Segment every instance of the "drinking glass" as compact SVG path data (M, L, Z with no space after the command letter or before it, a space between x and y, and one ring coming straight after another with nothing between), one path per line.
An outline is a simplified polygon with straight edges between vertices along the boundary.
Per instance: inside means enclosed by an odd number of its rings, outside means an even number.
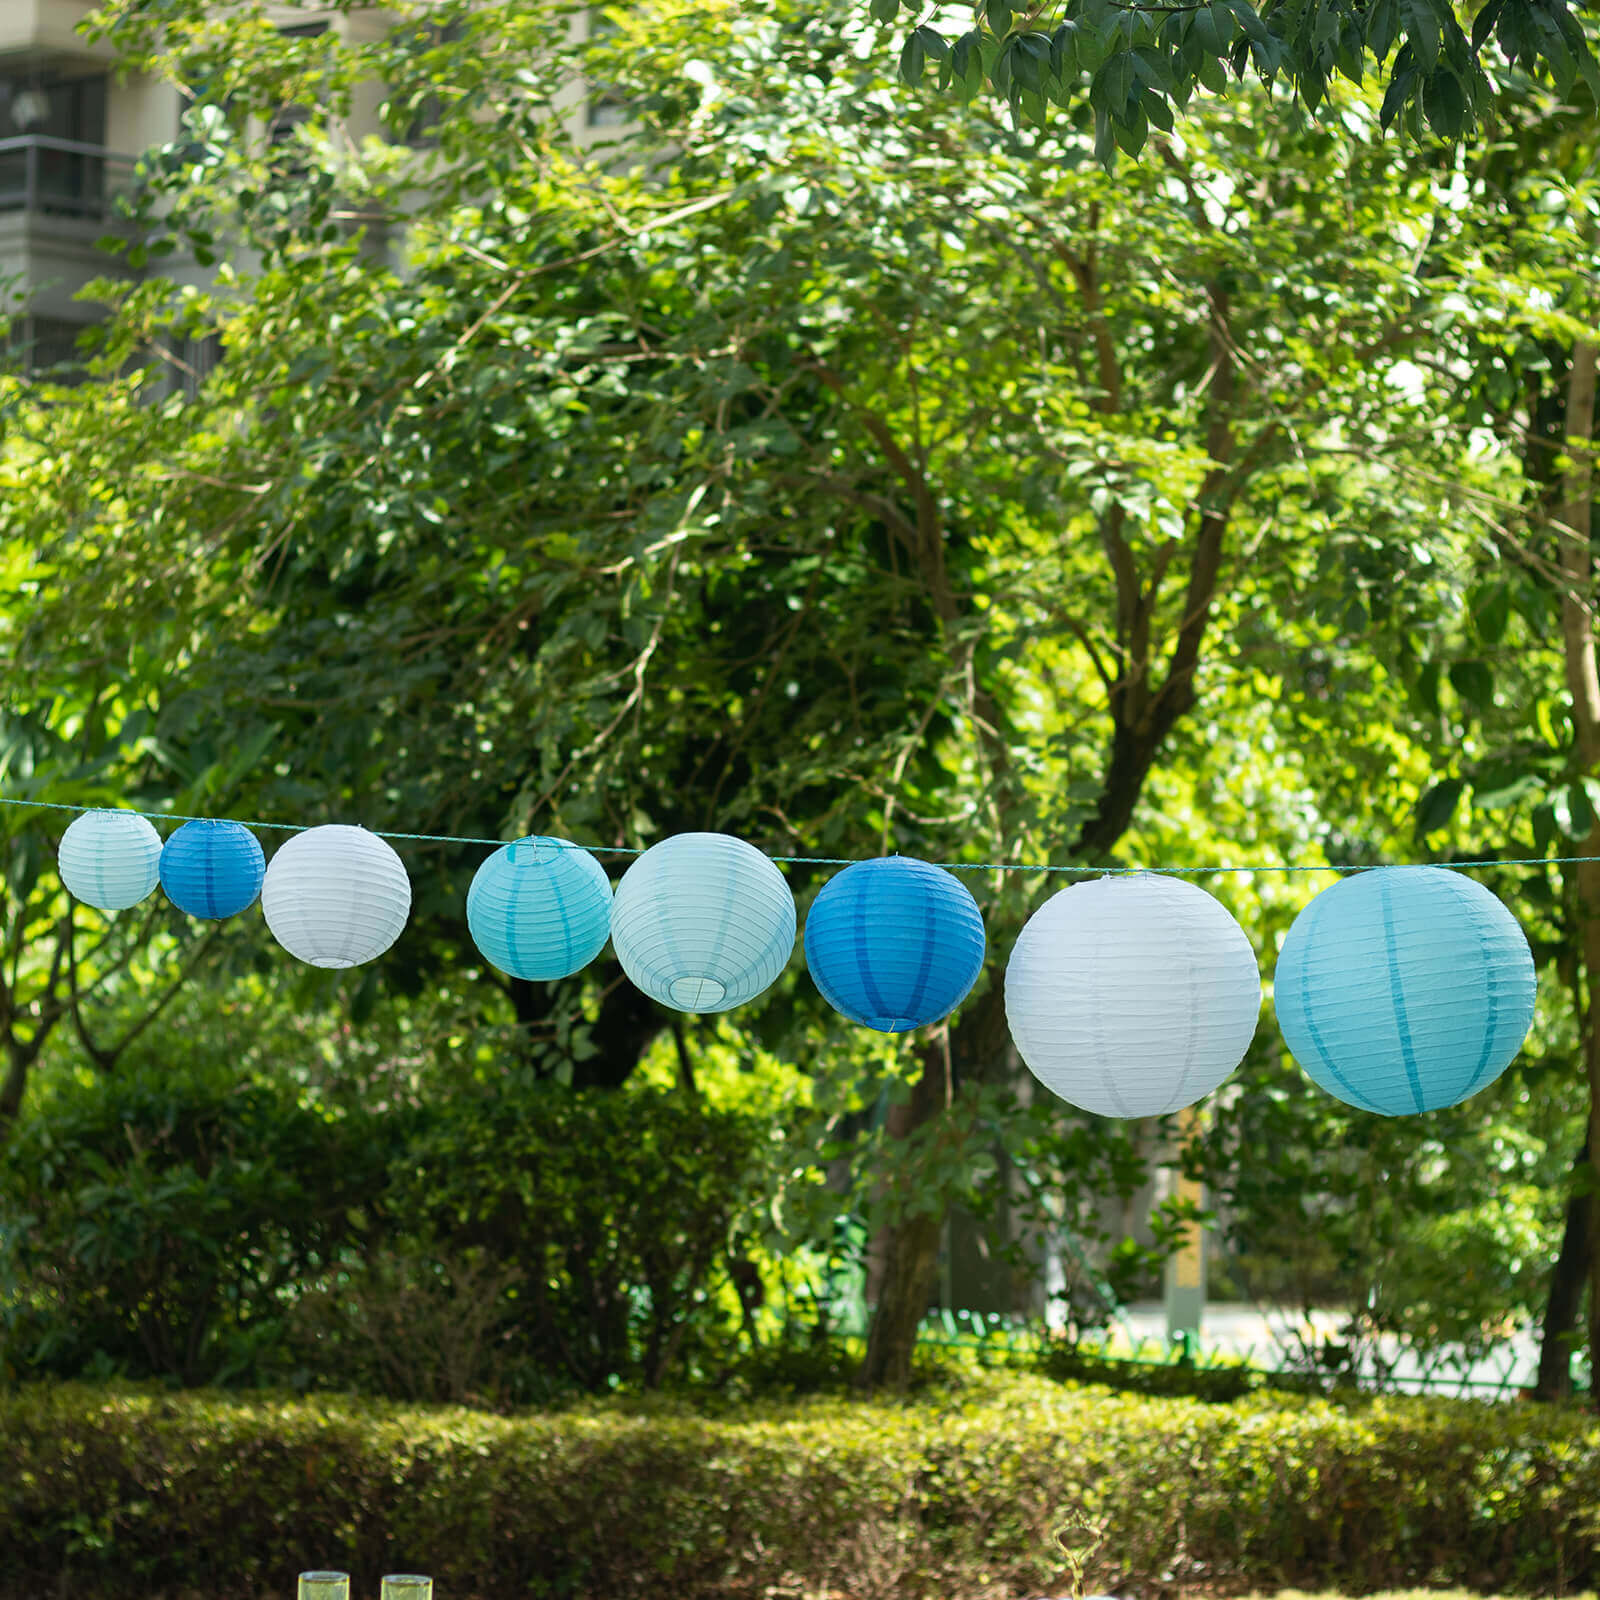
M381 1600L432 1600L433 1582L432 1577L410 1574L393 1574L382 1577Z
M315 1571L300 1573L298 1584L298 1600L349 1600L349 1575L341 1572Z

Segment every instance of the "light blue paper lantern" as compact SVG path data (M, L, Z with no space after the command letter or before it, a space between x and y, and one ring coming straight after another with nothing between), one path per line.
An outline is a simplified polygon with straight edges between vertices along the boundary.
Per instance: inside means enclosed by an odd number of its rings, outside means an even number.
M1526 938L1515 919L1489 890L1462 874L1433 866L1372 869L1344 879L1315 897L1300 914L1283 943L1274 978L1275 1008L1284 1039L1302 1068L1325 1091L1351 1106L1389 1116L1419 1113L1459 1103L1492 1082L1514 1060L1532 1022L1536 989L1535 969Z
M891 857L855 863L829 880L817 896L805 921L804 946L809 970L821 994L834 1009L852 1021L883 1033L902 1033L947 1017L968 993L982 969L986 936L979 908L969 890L947 870L913 858Z
M148 897L158 882L162 841L150 821L134 812L115 810L95 810L80 815L65 830L58 851L58 872L64 886L76 898L99 909L111 911L126 909Z
M785 878L771 860L745 841L718 833L687 833L668 838L643 853L629 867L618 884L612 909L611 932L614 950L629 979L647 995L676 1010L701 1013L726 1011L755 998L777 980L793 951L796 927L795 903Z
M501 847L482 863L472 882L465 902L470 933L479 951L497 968L517 978L539 981L557 980L581 969L598 955L609 937L612 900L611 884L602 864L589 852L546 837L531 836Z
M241 824L228 821L195 820L185 824L169 837L160 855L160 882L170 901L186 914L200 919L223 920L251 907L260 893L265 871L264 851L254 834Z

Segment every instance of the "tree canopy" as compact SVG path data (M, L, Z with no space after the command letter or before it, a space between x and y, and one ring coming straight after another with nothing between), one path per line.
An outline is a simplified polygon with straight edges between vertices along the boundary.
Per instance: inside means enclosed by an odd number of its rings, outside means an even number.
M5 555L6 784L12 795L451 835L403 846L416 890L413 923L385 961L351 977L298 974L251 924L207 938L175 914L111 923L67 904L50 863L59 817L13 822L6 907L7 1122L59 1023L98 1069L203 981L228 1016L313 1016L348 1062L367 1033L468 1058L465 1070L615 1087L670 1050L692 1090L696 1055L719 1049L783 1078L796 1134L790 1173L852 1158L855 1202L886 1237L880 1375L901 1377L949 1208L1031 1204L1038 1227L1091 1227L1097 1184L1126 1187L1136 1137L1028 1102L995 981L1014 932L1054 879L1016 872L979 879L991 968L953 1024L896 1053L847 1032L794 971L763 1003L721 1024L674 1022L604 963L555 987L502 979L470 945L461 906L481 849L456 841L540 831L625 850L687 828L728 829L784 857L907 853L951 862L1299 864L1548 852L1592 831L1588 766L1566 727L1554 622L1575 587L1550 558L1572 341L1592 326L1592 138L1569 110L1530 101L1505 116L1515 134L1474 164L1382 136L1386 108L1370 86L1329 85L1330 116L1286 115L1282 94L1245 82L1113 179L1069 116L1039 128L893 85L859 5L643 6L576 44L523 3L415 8L376 39L279 35L258 7L221 19L197 0L107 8L127 64L204 88L178 141L148 155L131 253L145 280L100 284L108 315L72 384L6 377L0 509ZM1536 1101L1542 1227L1556 1226L1574 1133L1583 984L1546 998L1539 1048L1504 1088L1510 1108ZM1270 1054L1255 1061L1262 1119L1219 1123L1220 1161L1268 1127L1290 1157L1238 1204L1256 1222L1315 1166L1333 1126ZM1491 875L1532 928L1545 969L1576 972L1577 885L1542 868ZM1313 884L1263 875L1214 885L1267 955ZM558 113L579 74L634 110L626 144L589 148ZM355 91L383 81L387 139L348 137ZM225 355L201 384L174 385L184 343L213 334ZM1193 33L1218 8L1115 15ZM306 113L292 140L264 142L258 124L290 103ZM1465 1199L1499 1155L1486 1137L1450 1194ZM192 256L220 267L206 288L164 265ZM790 869L803 905L824 872Z
M1577 92L1600 105L1600 67L1590 35L1595 8L1556 0L1489 0L1478 7L1458 8L1445 0L1280 0L1163 4L1140 0L1074 0L1034 6L1005 0L980 0L961 21L950 16L966 7L934 9L905 32L898 54L899 78L912 88L928 80L968 101L986 91L1008 106L1014 120L1044 126L1056 117L1093 134L1094 155L1109 167L1118 150L1137 157L1151 133L1171 133L1198 93L1226 94L1249 79L1282 88L1298 107L1313 115L1333 110L1329 89L1338 76L1359 87L1372 80L1381 86L1380 125L1403 127L1414 139L1456 140L1475 136L1494 116L1497 94L1573 96ZM908 0L867 0L876 23L905 26L918 11Z

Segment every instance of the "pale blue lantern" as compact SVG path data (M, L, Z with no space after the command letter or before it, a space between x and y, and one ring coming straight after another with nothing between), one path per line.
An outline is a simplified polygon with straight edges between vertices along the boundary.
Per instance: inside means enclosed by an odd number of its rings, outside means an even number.
M531 836L499 848L481 864L468 891L466 906L469 930L478 950L497 968L516 978L546 982L568 976L589 964L603 949L609 934L613 889L603 866L591 853L548 837Z
M78 816L65 830L58 851L58 873L64 886L75 898L105 911L125 910L143 900L157 887L162 841L149 820L133 811L93 810Z
M847 1019L881 1032L899 1034L948 1017L966 996L982 970L985 950L984 922L972 894L949 871L920 860L899 856L854 863L828 881L815 899L805 922L804 945L808 968L824 999Z
M611 931L614 950L629 979L647 995L676 1010L701 1013L725 1011L754 999L777 980L793 951L796 928L795 900L782 874L769 858L743 840L717 833L687 833L671 837L645 851L629 867L618 884L612 910Z
M1535 968L1526 938L1514 917L1488 889L1460 873L1431 866L1372 869L1343 879L1314 898L1298 916L1284 942L1274 977L1275 1007L1283 1037L1302 1068L1325 1091L1352 1106L1392 1117L1456 1105L1490 1083L1515 1059L1532 1021L1536 990Z
M265 871L264 851L254 834L243 825L229 821L194 820L183 825L167 839L160 856L160 881L169 899L182 911L199 919L220 920L232 917L252 905L260 893Z

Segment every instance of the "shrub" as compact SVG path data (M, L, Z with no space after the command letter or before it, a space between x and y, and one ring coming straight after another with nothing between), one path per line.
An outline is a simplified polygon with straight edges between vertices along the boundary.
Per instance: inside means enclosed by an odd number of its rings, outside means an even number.
M1084 1578L1101 1592L1152 1594L1200 1584L1215 1593L1334 1584L1343 1592L1429 1583L1556 1594L1600 1578L1600 1422L1576 1411L1395 1398L1356 1402L1258 1395L1229 1406L1139 1398L1014 1376L910 1405L820 1400L697 1419L670 1402L585 1402L569 1411L512 1418L344 1400L293 1401L39 1385L0 1399L0 1590L143 1600L157 1591L286 1594L296 1571L320 1565L350 1570L368 1593L383 1570L431 1571L451 1600L668 1594L687 1600L820 1591L872 1599L1062 1592L1070 1548L1101 1532Z
M732 1353L737 1300L720 1304L712 1289L738 1247L738 1221L760 1189L755 1166L760 1130L754 1118L704 1109L673 1094L651 1090L572 1092L552 1085L514 1096L461 1097L441 1103L420 1126L391 1185L390 1207L410 1228L518 1271L517 1328L527 1354L541 1370L564 1374L583 1389L602 1390L632 1379L654 1387L676 1371Z
M281 1332L283 1312L296 1284L325 1270L360 1243L360 1207L380 1185L385 1162L376 1126L328 1116L297 1101L292 1090L262 1083L237 1085L149 1072L98 1080L91 1089L59 1097L48 1118L35 1118L19 1129L0 1158L1 1355L12 1369L68 1375L95 1368L174 1377L185 1383L222 1380L249 1369Z
M502 1405L530 1386L514 1379L515 1305L509 1295L522 1280L519 1271L476 1255L458 1256L447 1248L418 1242L402 1249L385 1246L334 1284L303 1293L289 1315L284 1361L303 1372L317 1369L325 1380L335 1375L357 1391L405 1400Z
M350 1386L413 1399L541 1400L562 1387L652 1386L733 1359L738 1296L717 1293L740 1246L740 1220L759 1191L757 1122L648 1090L572 1092L555 1086L459 1096L420 1108L335 1111L302 1103L289 1087L150 1072L94 1080L21 1128L0 1159L0 1365L26 1374L160 1376L184 1383L276 1380L297 1387Z

